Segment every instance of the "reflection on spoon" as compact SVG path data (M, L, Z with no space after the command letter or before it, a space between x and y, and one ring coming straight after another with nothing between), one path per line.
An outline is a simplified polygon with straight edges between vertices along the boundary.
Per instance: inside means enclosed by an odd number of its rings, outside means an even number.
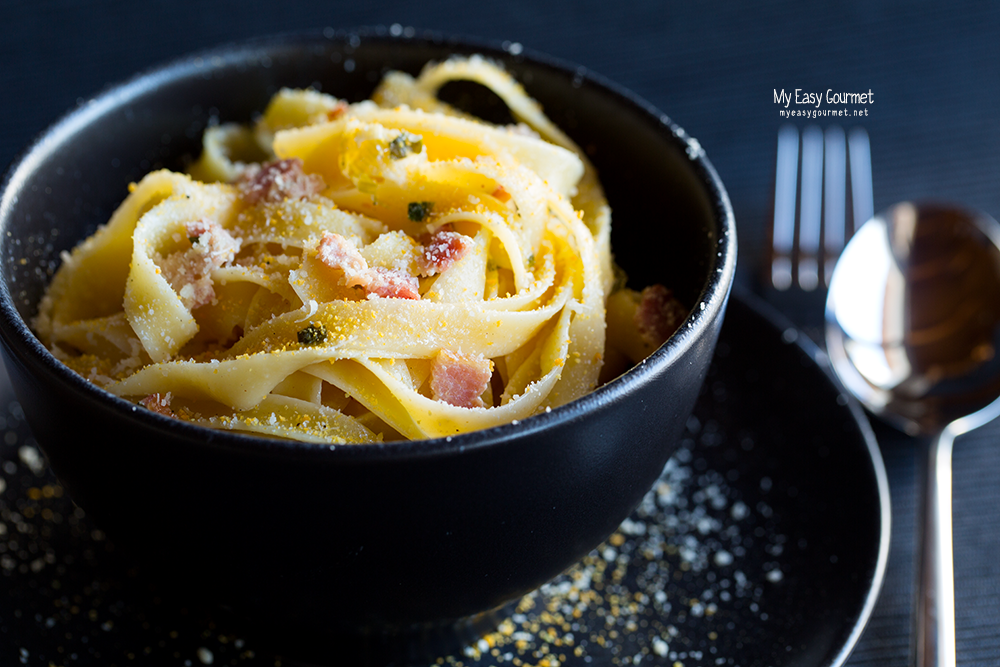
M847 245L833 272L826 308L827 348L834 369L845 386L872 412L913 436L921 435L927 450L916 620L916 664L922 667L932 665L955 666L955 637L951 499L951 452L954 438L995 418L1000 410L1000 224L985 214L947 206L903 202L866 222Z

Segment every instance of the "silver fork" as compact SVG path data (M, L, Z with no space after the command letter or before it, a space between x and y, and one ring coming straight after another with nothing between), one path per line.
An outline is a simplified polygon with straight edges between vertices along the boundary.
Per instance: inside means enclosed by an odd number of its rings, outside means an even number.
M823 307L822 302L835 263L854 230L873 215L870 145L866 130L854 127L847 134L836 124L823 130L810 124L800 134L796 126L789 124L781 127L778 133L771 243L765 278L765 297L817 342L822 340Z
M824 131L814 125L807 126L801 133L801 150L798 128L789 124L780 128L778 135L769 285L779 291L798 289L808 292L827 287L833 267L853 229L871 217L873 212L870 148L868 136L863 128L854 128L846 135L838 125L830 126ZM852 203L849 217L847 203Z

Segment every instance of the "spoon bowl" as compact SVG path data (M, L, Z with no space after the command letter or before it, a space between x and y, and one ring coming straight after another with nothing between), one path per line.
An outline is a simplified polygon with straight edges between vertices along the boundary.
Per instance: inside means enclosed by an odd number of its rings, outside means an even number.
M1000 245L1000 224L985 214L952 207L904 202L873 218L859 229L835 268L827 301L827 333L830 352L842 381L871 411L912 435L936 433L955 420L983 409L1000 394Z
M831 364L842 383L873 413L909 434L921 437L926 461L916 620L916 665L955 665L953 558L951 536L951 455L954 438L995 418L1000 409L1000 223L983 213L949 205L903 202L886 210L862 225L845 249L834 270L826 303L826 339Z

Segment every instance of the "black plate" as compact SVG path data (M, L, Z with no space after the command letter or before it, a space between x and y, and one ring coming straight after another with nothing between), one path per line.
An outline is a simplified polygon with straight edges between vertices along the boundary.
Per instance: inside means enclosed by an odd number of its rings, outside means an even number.
M717 354L682 447L642 504L612 538L567 573L521 601L519 609L494 631L444 663L470 665L582 665L741 665L840 665L855 644L871 611L884 574L889 538L889 500L885 471L868 424L857 407L842 396L827 377L822 356L807 343L796 342L795 330L760 315L759 306L742 297L732 300ZM173 664L275 665L275 658L235 629L216 625L213 612L168 604L65 497L41 459L8 389L3 395L0 423L6 430L0 450L5 487L0 498L0 638L0 664Z

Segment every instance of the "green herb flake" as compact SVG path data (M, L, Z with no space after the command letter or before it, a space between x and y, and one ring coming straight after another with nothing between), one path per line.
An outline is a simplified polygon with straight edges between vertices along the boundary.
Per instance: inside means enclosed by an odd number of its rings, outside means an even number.
M310 346L320 345L326 341L327 337L327 332L325 328L322 324L312 324L297 332L297 338L299 343L303 345Z
M433 202L423 201L425 202L410 202L408 205L408 216L411 221L416 222L423 222L433 207Z
M188 238L189 242L193 245L199 242L200 238L200 236L189 236Z
M414 135L404 131L390 142L389 147L390 157L394 160L402 159L412 154L419 154L423 150L422 137Z

